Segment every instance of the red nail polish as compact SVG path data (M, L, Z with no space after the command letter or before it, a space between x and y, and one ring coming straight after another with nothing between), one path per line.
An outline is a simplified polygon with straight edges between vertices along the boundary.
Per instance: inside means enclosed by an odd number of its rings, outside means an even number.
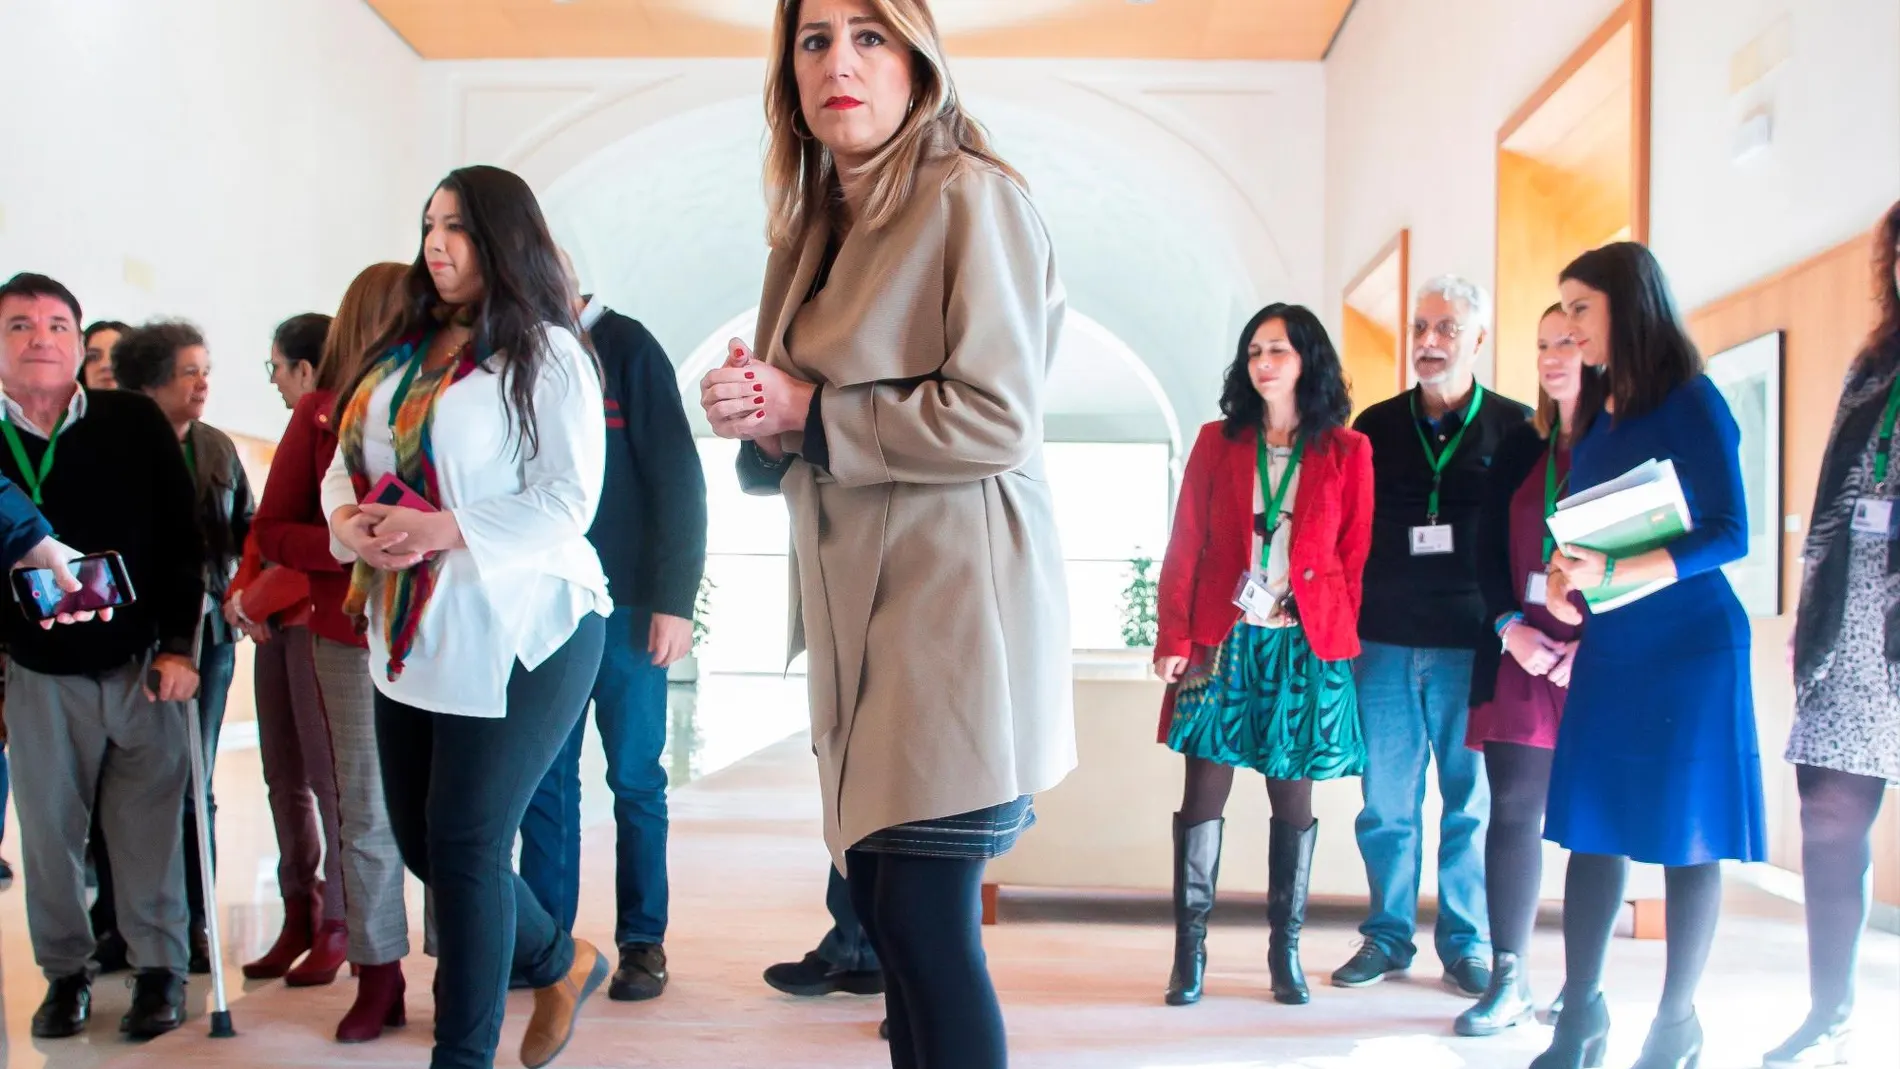
M755 378L755 373L751 372L746 372L744 377L748 380L751 380Z
M761 396L761 398L755 398L755 404L761 405L764 404L764 400Z
M764 411L759 411L755 413L755 418L763 419L765 415Z
M763 388L763 384L755 384L754 388L756 392L762 392Z

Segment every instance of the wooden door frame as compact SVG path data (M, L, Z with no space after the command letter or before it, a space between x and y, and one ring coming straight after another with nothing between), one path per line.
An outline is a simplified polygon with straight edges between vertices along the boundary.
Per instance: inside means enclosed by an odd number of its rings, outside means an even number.
M1402 227L1382 248L1354 274L1342 290L1342 321L1345 308L1351 307L1349 297L1391 257L1398 255L1397 297L1399 302L1398 322L1394 324L1395 338L1396 392L1402 393L1408 388L1407 359L1407 322L1410 303L1410 227Z

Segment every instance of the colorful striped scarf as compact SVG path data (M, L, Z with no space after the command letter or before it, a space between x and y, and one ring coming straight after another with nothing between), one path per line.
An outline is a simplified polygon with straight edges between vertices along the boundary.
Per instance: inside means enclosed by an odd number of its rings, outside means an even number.
M434 330L404 336L367 371L344 410L338 430L338 442L359 501L367 497L372 486L364 464L363 445L366 419L388 418L395 450L395 475L437 508L442 500L433 450L432 423L441 394L477 367L472 343L446 355L429 356ZM372 595L380 598L387 658L386 677L392 682L400 676L416 636L419 621L435 585L441 557L437 555L401 572L380 572L359 559L354 565L343 609L360 627L366 627L365 611ZM381 383L395 374L403 375L409 387L392 413L370 412L370 401Z

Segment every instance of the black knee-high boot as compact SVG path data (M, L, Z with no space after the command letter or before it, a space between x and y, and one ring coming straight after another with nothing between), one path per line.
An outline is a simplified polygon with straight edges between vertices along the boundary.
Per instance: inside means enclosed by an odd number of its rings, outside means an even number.
M1177 1006L1193 1004L1201 999L1206 957L1205 943L1208 921L1215 898L1224 820L1219 818L1189 825L1176 813L1173 825L1174 852L1173 901L1175 921L1175 942L1173 966L1166 997L1167 1004Z
M1309 1003L1310 995L1299 957L1300 939L1306 912L1313 854L1317 838L1317 820L1301 831L1285 821L1274 819L1270 822L1268 922L1270 926L1269 967L1274 999L1281 1004L1300 1005Z

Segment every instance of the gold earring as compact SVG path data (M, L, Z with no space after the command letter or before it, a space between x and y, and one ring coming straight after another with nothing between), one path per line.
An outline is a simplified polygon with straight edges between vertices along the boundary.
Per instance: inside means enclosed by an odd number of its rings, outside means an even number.
M791 123L794 134L800 139L806 141L812 140L814 136L804 118L801 111L795 111Z

